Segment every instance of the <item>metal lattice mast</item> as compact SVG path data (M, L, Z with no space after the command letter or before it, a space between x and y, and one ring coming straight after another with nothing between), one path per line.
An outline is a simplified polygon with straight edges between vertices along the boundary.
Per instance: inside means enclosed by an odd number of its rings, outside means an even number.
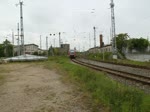
M111 30L112 34L111 32L112 38L112 48L113 54L116 54L117 50L116 41L116 37L115 24L115 19L114 8L114 4L113 0L111 0L110 6L111 8Z
M24 55L25 54L24 43L24 34L23 21L23 10L22 5L23 7L23 1L20 1L19 5L20 3L20 26L21 36L20 34L21 38L21 54Z

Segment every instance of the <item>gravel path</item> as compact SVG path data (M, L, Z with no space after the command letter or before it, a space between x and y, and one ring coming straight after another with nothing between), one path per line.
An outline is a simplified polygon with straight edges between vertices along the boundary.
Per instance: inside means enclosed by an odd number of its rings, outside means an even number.
M139 75L148 76L150 77L150 70L146 70L138 68L134 68L125 66L117 65L104 63L100 62L94 61L83 59L77 59L81 61L90 63L96 65L105 67L117 70L124 71L124 72L129 71L127 72L131 73Z
M1 86L0 87L0 112L90 112L89 106L88 108L86 104L83 104L84 100L84 96L82 92L76 91L70 84L64 83L62 81L62 76L51 70L46 69L43 65L39 64L29 63L20 63L22 64L15 63L17 64L12 64L0 65L0 70L5 69L4 71L0 73L1 75L5 75L6 77L5 83Z

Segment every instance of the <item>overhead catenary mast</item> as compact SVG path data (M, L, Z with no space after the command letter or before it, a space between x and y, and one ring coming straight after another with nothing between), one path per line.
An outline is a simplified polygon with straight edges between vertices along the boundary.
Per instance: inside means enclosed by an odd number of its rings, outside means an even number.
M114 4L113 0L111 0L110 6L111 10L111 32L112 42L112 46L113 58L117 58L117 51L116 40L116 36L115 23L115 19L114 8Z

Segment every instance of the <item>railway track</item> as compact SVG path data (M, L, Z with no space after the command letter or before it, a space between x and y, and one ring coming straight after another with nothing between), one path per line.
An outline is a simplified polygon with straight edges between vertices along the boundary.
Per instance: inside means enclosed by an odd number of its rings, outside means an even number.
M137 83L142 83L144 85L150 86L150 77L148 76L139 75L123 71L116 70L109 68L104 67L92 64L85 62L80 61L75 59L72 59L72 61L79 64L93 69L106 72L112 75L113 75L126 79L133 81Z
M122 63L108 62L104 61L94 60L102 63L104 63L111 64L125 66L130 67L143 69L148 70L150 70L150 67L138 65L126 64ZM84 58L87 59L88 61L88 58Z

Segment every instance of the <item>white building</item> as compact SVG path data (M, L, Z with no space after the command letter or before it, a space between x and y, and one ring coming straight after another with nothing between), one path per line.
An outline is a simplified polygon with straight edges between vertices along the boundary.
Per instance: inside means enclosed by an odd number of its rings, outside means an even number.
M38 45L34 44L25 44L24 46L25 54L33 54L34 52L38 52L39 50ZM21 46L14 46L14 50L15 54L20 55L20 52Z

